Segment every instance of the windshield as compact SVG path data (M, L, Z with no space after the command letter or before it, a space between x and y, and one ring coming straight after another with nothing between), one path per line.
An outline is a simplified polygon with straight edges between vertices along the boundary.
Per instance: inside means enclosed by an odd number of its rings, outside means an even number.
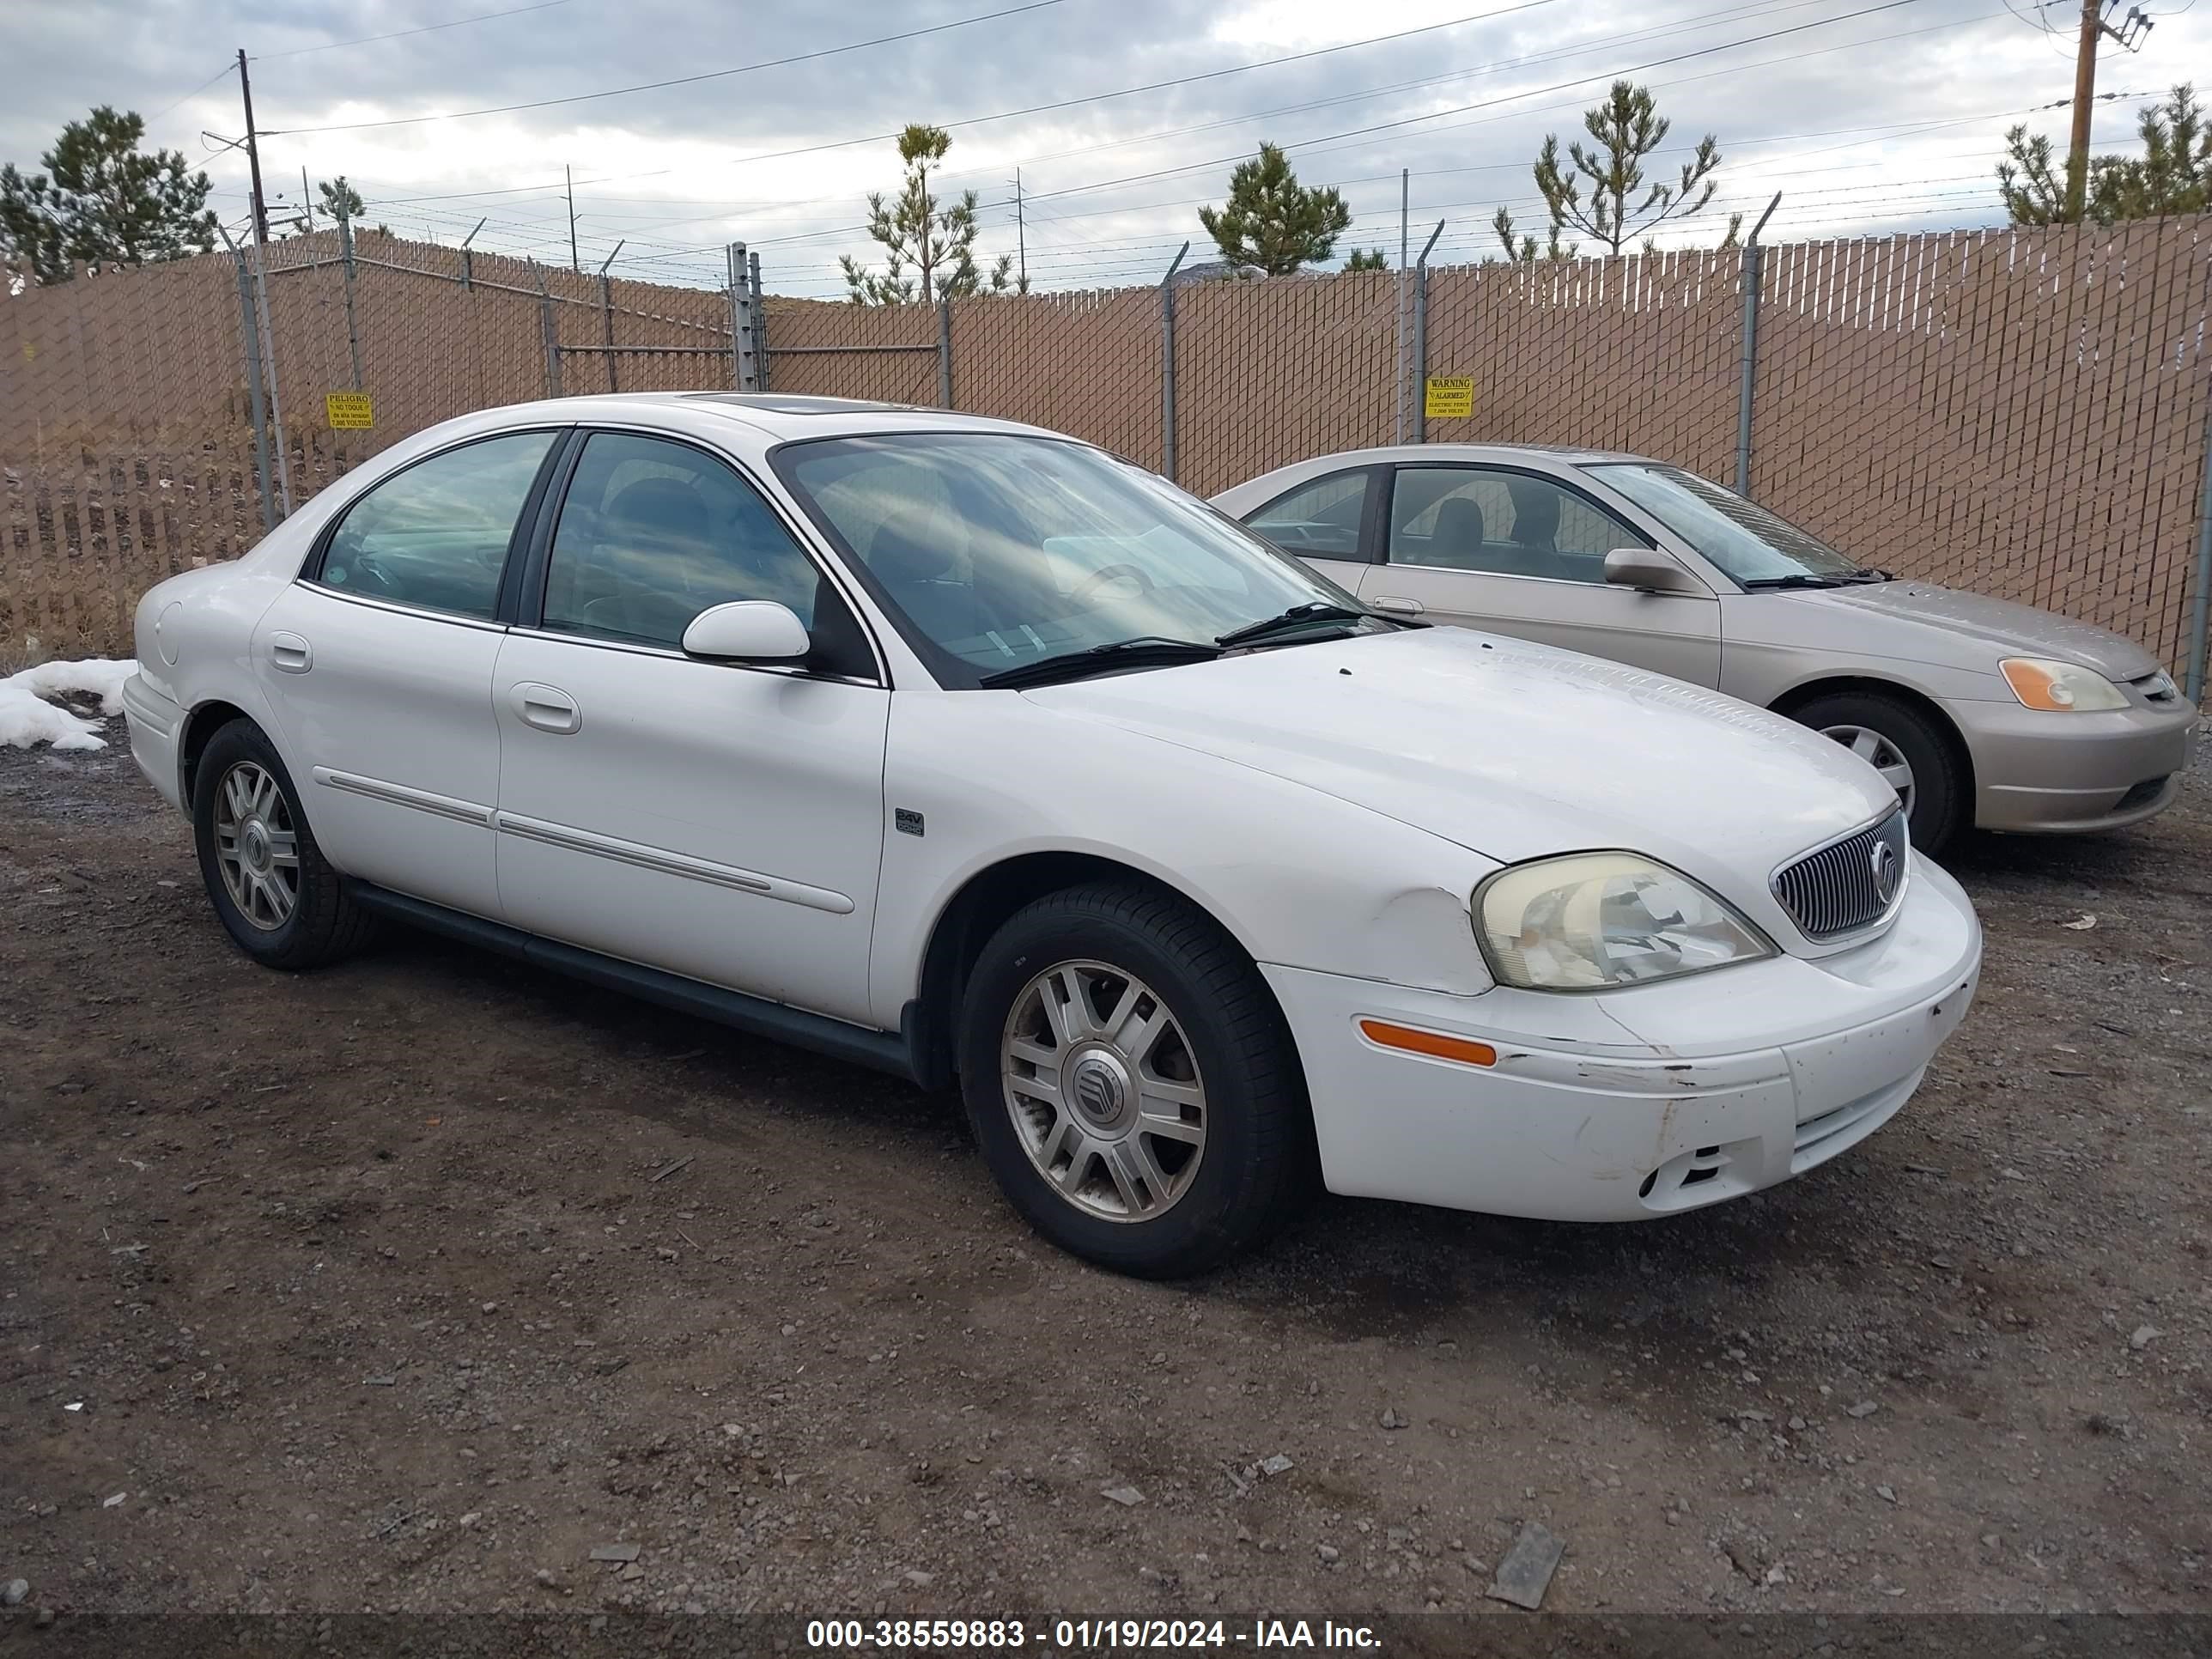
M1134 641L1187 641L1212 649L1219 636L1309 604L1356 607L1358 601L1172 485L1100 451L1074 442L1016 434L914 432L792 443L775 453L775 466L805 509L832 538L943 685L968 688L1022 665ZM1318 618L1309 631L1387 630L1385 622Z
M1762 584L1798 577L1853 578L1862 567L1799 528L1731 490L1678 468L1650 464L1600 463L1589 467L1604 482L1650 514L1697 551L1741 583Z

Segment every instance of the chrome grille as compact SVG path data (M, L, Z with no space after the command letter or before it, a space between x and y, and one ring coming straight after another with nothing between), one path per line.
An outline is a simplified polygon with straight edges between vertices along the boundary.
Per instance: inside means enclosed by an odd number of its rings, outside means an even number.
M1808 938L1818 940L1835 939L1875 925L1901 900L1907 880L1908 842L1905 815L1901 810L1879 823L1815 851L1778 872L1771 884L1775 896ZM1881 875L1885 866L1894 872L1893 882L1885 892Z

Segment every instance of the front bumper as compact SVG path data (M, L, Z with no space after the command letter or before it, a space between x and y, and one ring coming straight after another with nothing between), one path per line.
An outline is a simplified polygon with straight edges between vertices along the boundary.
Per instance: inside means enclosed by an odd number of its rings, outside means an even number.
M1976 781L1975 823L1983 829L2014 832L2076 833L2117 828L2150 817L2173 803L2189 762L2197 711L2179 697L2167 706L2134 702L2125 709L2091 714L2052 714L1995 701L1947 701L1942 705L1955 723L1971 753Z
M124 683L121 696L134 761L170 806L185 811L178 749L184 720L184 709L151 686L142 675L135 675Z
M1571 997L1499 988L1475 997L1457 996L1262 963L1300 1045L1326 1182L1331 1191L1532 1218L1584 1221L1633 1220L1700 1206L1777 1183L1833 1158L1889 1121L1917 1086L1935 1051L1962 1019L1977 986L1981 934L1967 899L1948 876L1916 855L1908 899L1881 939L1818 960L1788 957L1625 991ZM1360 1032L1366 1018L1491 1043L1498 1062L1486 1068L1377 1046Z

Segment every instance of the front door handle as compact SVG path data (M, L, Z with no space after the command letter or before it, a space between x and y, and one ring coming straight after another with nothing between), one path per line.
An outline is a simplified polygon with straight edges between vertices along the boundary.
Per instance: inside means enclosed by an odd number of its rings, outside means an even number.
M1375 609L1389 613L1417 617L1424 612L1425 605L1419 600L1407 598L1390 596L1377 596L1370 601Z
M289 673L306 673L311 669L313 661L312 646L305 638L289 632L277 632L270 636L268 648L271 665L279 671Z
M557 734L573 734L580 729L580 713L574 699L556 688L537 683L519 683L510 691L510 702L520 720L537 729Z

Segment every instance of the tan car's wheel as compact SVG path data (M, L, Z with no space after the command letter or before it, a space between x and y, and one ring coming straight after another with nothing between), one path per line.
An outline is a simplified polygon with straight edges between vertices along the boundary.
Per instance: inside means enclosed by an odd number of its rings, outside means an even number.
M1926 854L1936 854L1972 821L1971 784L1949 739L1923 712L1904 701L1874 692L1846 692L1821 696L1790 711L1794 719L1848 748L1873 767L1896 793L1905 811L1912 844Z

